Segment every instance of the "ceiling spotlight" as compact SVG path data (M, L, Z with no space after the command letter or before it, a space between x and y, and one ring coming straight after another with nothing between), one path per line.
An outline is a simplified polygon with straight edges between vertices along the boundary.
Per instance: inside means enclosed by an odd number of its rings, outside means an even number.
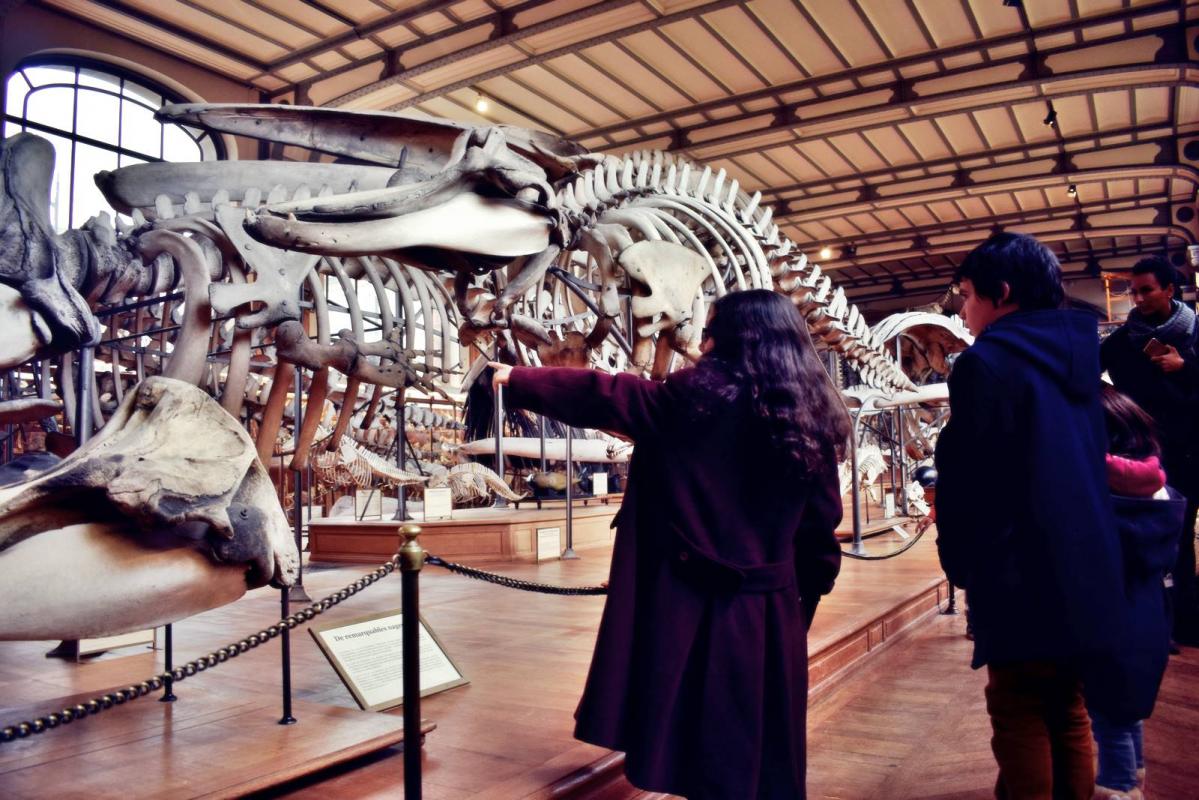
M855 244L846 244L842 249L842 256L846 258L853 258L856 256L857 248Z
M830 260L833 254L832 249L828 246L824 246L819 250L819 255L822 260Z
M1098 277L1102 274L1101 265L1098 259L1092 256L1087 259L1083 271L1085 275L1092 277Z
M1071 197L1077 197L1078 191L1076 184L1070 183L1067 189L1067 194Z
M1052 128L1057 128L1058 124L1058 114L1051 101L1047 101L1047 115L1043 120L1043 124Z
M489 108L489 103L485 96L479 94L476 99L475 104L475 109L478 113L482 114L487 112Z
M1022 0L1003 0L1003 5L1007 7L1022 7Z

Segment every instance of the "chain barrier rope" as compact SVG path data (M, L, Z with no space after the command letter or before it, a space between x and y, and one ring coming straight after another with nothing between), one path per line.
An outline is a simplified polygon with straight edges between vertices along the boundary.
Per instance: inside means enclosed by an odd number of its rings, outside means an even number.
M273 624L238 641L138 683L37 718L6 726L0 729L0 743L10 742L53 729L143 697L161 688L168 677L177 683L247 652L277 637L285 629L293 629L310 621L318 615L332 608L398 569L399 557L398 552L392 559L352 583Z
M162 688L167 677L177 683L247 652L277 637L285 628L294 630L395 571L398 567L399 557L398 553L387 562L352 583L273 624L236 642L145 680L46 715L0 728L0 744L42 733L143 697ZM505 587L554 595L603 595L608 592L605 586L564 587L521 580L464 566L426 553L425 563L442 567L451 572Z
M451 572L470 578L524 591L555 595L582 596L606 595L608 591L607 587L602 585L569 587L533 582L481 570L445 560L437 556L426 553L425 563L443 568Z

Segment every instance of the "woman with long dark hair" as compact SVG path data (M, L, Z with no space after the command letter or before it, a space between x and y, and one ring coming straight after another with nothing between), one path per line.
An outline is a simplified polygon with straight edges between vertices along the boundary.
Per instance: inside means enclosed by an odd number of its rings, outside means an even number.
M850 432L849 418L817 356L801 316L786 298L764 289L727 294L714 303L698 363L659 382L584 369L495 367L494 383L508 386L507 402L577 426L615 431L635 441L627 488L618 518L608 594L588 680L576 715L578 739L627 753L625 772L637 787L703 800L790 800L804 797L808 627L820 597L831 590L842 556L833 531L842 514L837 468Z

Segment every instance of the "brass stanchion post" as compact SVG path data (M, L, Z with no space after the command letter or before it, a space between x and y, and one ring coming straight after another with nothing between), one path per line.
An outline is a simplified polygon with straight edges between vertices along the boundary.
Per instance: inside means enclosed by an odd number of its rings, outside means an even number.
M399 552L402 588L402 662L404 755L404 800L420 800L422 795L421 766L420 669L419 634L419 601L418 578L424 562L425 554L418 541L421 528L414 524L406 524L400 528L405 541Z

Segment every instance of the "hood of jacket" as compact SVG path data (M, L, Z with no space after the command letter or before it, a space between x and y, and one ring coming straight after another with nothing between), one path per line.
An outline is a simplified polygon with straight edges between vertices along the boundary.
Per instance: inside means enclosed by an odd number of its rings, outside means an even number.
M1083 311L1048 309L1044 310L1014 312L1000 318L987 327L975 344L989 344L1014 352L1033 365L1044 377L1057 383L1068 396L1081 399L1098 392L1100 370L1097 319L1092 315Z
M1163 575L1174 566L1185 507L1185 498L1169 487L1170 499L1159 499L1113 495L1112 499L1127 575Z

